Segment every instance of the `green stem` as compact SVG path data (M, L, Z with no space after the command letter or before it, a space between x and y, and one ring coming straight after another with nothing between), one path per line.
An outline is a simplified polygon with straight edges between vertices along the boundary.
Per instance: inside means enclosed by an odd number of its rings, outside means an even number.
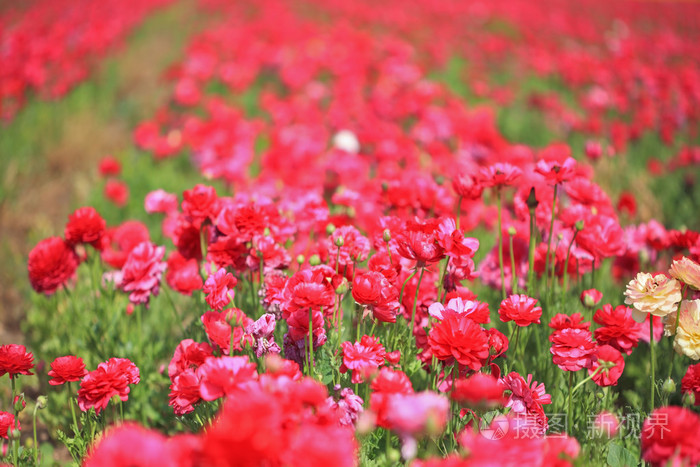
M309 309L309 367L308 371L310 376L312 373L312 369L314 365L313 344L313 328L312 326L313 314L311 306Z
M502 250L503 246L502 223L502 193L499 187L497 190L497 206L498 240L498 255L500 272L502 295L502 299L506 298L505 278L504 271L503 251Z
M451 257L447 256L443 267L441 275L440 275L438 292L437 296L437 300L440 304L442 301L442 297L444 290L444 278L449 264L450 258Z
M13 425L12 430L19 430L18 425L19 422L18 417L18 411L14 402L16 394L16 375L10 374L11 386L12 394L11 398L11 402L13 407L14 417L14 421ZM12 442L13 456L15 465L19 465L19 450L20 438L16 439L12 435Z
M456 224L456 228L459 229L460 229L460 223L461 207L462 197L461 194L458 198L456 209L457 208Z
M571 252L573 244L578 233L578 229L576 229L567 250L567 253L564 266L563 277L563 284L561 296L561 305L563 308L565 297L566 292L568 292L568 266Z
M558 184L555 184L554 187L553 200L550 224L548 236L548 241L547 252L545 260L545 268L544 273L546 279L549 268L549 263L551 247L551 243L553 235L553 227L555 215L556 204L557 196Z
M33 433L34 449L34 453L33 451L35 465L37 466L39 465L38 458L39 450L37 440L37 412L39 408L39 404L35 404L33 412Z
M399 297L399 302L401 305L402 301L403 295L406 284L414 277L416 273L418 268L416 267L412 273L407 278L402 285Z
M536 243L536 234L535 230L536 226L535 219L535 208L530 208L530 236L529 240L528 263L528 283L527 285L528 295L533 296L534 294L534 284L535 274L534 267Z
M417 302L419 297L419 290L422 279L425 269L426 268L422 267L419 277L416 289L412 309L411 319L409 331L411 336L413 332L415 320L415 314L417 306Z
M681 294L682 298L680 302L676 313L676 317L674 325L674 330L673 335L676 336L679 322L679 317L682 301L683 303L683 298L687 289L685 284L682 289ZM676 353L676 352L672 344L672 351L670 364L669 366L668 379L672 378L673 369L673 365Z
M651 381L650 390L651 394L650 401L650 406L651 408L650 413L654 410L655 406L655 366L654 343L654 336L653 319L653 315L649 314L650 332L650 348L651 370Z
M572 414L573 416L572 407L572 396L573 390L572 392L573 380L573 371L569 371L569 381L568 388L569 386L568 409L568 421L570 430L568 434L571 434L573 426L574 426L573 421Z
M512 290L512 294L518 294L517 280L517 276L515 266L515 260L513 244L513 235L509 235L510 260L511 264L511 274Z

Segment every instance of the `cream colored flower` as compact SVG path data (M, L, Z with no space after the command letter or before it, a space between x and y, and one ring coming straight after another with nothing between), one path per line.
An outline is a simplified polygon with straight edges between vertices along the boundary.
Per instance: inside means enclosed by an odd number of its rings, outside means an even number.
M644 321L647 313L657 316L663 317L677 310L677 304L682 300L681 291L681 285L676 279L670 279L663 274L658 274L654 276L648 273L639 272L633 280L628 283L625 293L625 304L633 306L633 318L640 323Z
M674 260L669 271L670 275L692 288L700 291L700 265L687 257L684 257L679 260Z
M687 356L694 360L700 360L700 300L684 300L681 304L678 326L676 336L674 342L674 348L678 354Z

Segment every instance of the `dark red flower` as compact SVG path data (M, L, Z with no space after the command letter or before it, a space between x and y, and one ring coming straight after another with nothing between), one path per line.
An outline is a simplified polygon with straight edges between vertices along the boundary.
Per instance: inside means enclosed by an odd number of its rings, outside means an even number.
M16 344L9 344L0 346L0 377L7 373L12 379L16 374L29 375L33 375L31 371L34 366L32 353L27 352L25 346Z
M49 384L54 385L61 385L67 382L73 382L81 380L87 373L83 360L80 357L70 356L57 357L51 364L51 369L47 374L53 378L49 380Z
M139 370L129 359L114 358L99 364L96 370L90 372L83 378L78 391L78 405L83 412L93 407L98 415L108 404L112 397L117 396L123 401L127 401L130 390L129 384L137 384L140 380Z
M681 382L681 389L683 393L689 393L694 394L695 398L695 406L700 405L700 363L696 364L690 365L687 370Z
M62 239L58 237L51 237L41 241L30 251L28 261L28 270L30 283L35 291L49 295L54 293L58 288L64 285L73 277L78 266L78 257L73 249Z
M101 237L105 231L106 225L105 221L93 207L83 207L78 209L69 216L69 220L65 227L65 238L67 243L71 245L81 244L89 244L98 249L101 249Z
M553 361L558 367L564 371L577 371L584 368L590 368L595 360L596 346L592 339L590 331L582 329L566 328L554 332L550 337L552 344L550 351L553 356Z

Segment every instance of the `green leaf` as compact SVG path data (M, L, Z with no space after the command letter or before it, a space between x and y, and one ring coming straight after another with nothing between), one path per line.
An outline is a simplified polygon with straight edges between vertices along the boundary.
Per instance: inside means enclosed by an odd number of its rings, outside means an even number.
M636 467L638 464L636 457L627 449L615 443L610 443L607 459L608 465L612 467Z

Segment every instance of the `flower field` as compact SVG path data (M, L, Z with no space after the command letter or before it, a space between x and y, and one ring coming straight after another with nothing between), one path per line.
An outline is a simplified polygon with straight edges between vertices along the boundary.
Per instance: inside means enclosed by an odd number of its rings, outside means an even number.
M265 0L35 0L0 7L0 250L5 257L0 276L0 462L8 465L167 466L697 466L700 458L700 4L686 1L428 0Z

